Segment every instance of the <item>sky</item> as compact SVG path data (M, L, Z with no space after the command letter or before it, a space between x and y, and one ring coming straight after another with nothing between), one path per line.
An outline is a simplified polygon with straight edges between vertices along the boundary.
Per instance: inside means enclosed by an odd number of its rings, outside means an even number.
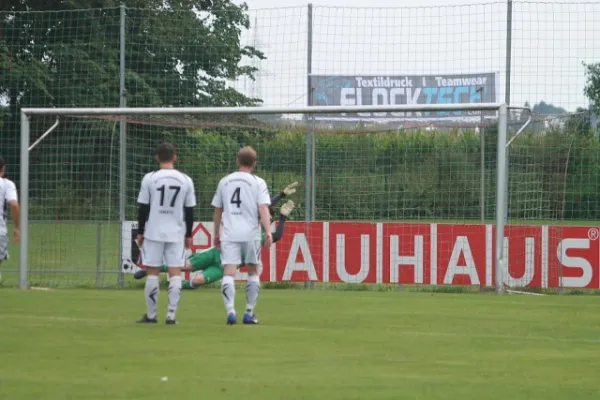
M423 75L496 73L496 101L504 101L506 82L506 21L507 7L504 1L440 0L324 0L313 2L312 73L318 75ZM600 1L546 1L540 2L514 1L513 5L510 104L516 106L543 101L572 111L589 103L582 92L585 82L583 62L600 62ZM242 44L257 46L268 58L260 62L246 62L259 68L256 82L241 78L235 85L239 90L263 99L266 106L302 106L307 104L307 8L308 0L245 0L250 9L251 29L243 34Z

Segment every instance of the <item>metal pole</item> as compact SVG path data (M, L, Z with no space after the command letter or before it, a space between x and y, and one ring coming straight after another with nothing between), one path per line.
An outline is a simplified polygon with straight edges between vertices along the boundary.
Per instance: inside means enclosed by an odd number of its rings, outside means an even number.
M316 220L316 143L315 124L314 113L311 116L311 135L312 139L311 150L311 197L311 219L312 221ZM311 95L312 98L312 92Z
M505 78L505 103L510 106L511 86L511 73L512 51L512 7L513 3L512 0L507 0L507 11L506 42L506 55Z
M119 239L118 285L122 287L124 284L124 275L122 271L121 265L123 257L122 250L122 245L123 239L122 237L123 225L126 219L126 213L125 209L126 201L126 181L127 177L126 162L126 121L120 120L119 172L120 170L119 179L120 186L119 191ZM126 8L124 4L121 4L120 9L120 104L121 109L126 107L125 69L125 50L126 28L125 24Z
M21 138L20 161L20 204L21 208L20 217L21 229L20 260L19 283L20 290L29 288L28 275L28 255L29 235L28 231L29 225L29 154L30 130L29 117L25 113L21 112Z
M109 115L113 116L158 114L163 115L181 115L185 114L196 115L229 114L243 115L256 114L301 114L340 113L381 112L426 112L443 111L447 112L454 111L479 111L484 110L496 112L503 103L469 103L421 104L413 103L409 104L385 105L321 106L305 106L291 107L287 106L273 107L269 106L261 107L256 106L250 107L177 107L168 108L160 107L118 107L96 108L92 107L72 108L21 108L28 116L37 115L45 115L90 116Z
M511 74L512 52L512 27L513 5L513 0L507 0L507 18L506 35L507 33L506 42L506 68L505 73L506 77L505 88L505 102L508 107L511 103ZM509 147L506 150L506 166L507 164L505 182L503 190L505 191L506 207L504 218L505 223L508 223L509 181L508 171L509 155Z
M309 126L309 115L305 115L304 119L307 131L306 132L306 162L305 185L305 221L311 221L312 211L311 213L312 191L312 179L313 175L312 170L312 158L313 134ZM312 62L312 23L313 5L309 3L308 5L307 48L307 105L312 107L312 91L311 84Z
M102 227L101 223L97 223L96 238L96 248L97 246L96 253L96 287L100 287L101 285L101 231ZM122 247L121 244L120 247Z
M496 292L499 294L503 293L504 275L504 269L505 261L503 252L504 246L504 237L506 198L506 194L503 189L505 186L505 180L507 176L506 154L507 144L507 133L508 109L507 105L502 105L499 110L499 118L497 150L497 173L496 208L496 245L495 274L495 282Z
M480 220L481 224L485 224L485 144L484 115L484 111L481 111L480 120ZM480 102L483 103L484 86L483 86L476 90L480 93Z
M506 174L504 182L504 197L506 203L504 213L504 220L505 224L509 224L509 217L508 213L510 197L509 199L509 171L510 159L509 155L510 151L510 147L507 147L505 151L505 162L506 168L505 172ZM507 135L508 138L508 132Z

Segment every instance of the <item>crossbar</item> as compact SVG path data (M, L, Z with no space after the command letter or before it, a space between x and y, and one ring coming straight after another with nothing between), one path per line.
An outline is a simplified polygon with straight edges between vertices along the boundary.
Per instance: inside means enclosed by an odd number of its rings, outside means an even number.
M336 113L385 112L417 112L462 111L489 111L498 110L505 103L451 103L447 104L412 104L390 105L333 106L272 107L213 107L147 108L41 108L22 108L21 112L25 115L53 115L60 116L71 115L75 116L112 115L135 115L150 114L159 115L192 114L198 115L205 114L312 114L323 113L327 114Z

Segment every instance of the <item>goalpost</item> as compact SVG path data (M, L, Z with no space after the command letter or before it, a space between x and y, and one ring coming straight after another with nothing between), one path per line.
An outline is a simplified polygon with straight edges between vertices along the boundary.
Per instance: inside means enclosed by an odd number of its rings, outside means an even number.
M122 273L123 250L135 201L140 180L118 167L133 164L138 172L152 168L152 151L159 140L173 140L185 172L204 183L198 197L204 222L216 180L234 168L235 146L257 143L260 163L259 172L269 184L272 197L291 180L299 180L302 187L294 201L300 204L294 218L303 222L292 223L290 235L285 234L281 244L262 254L269 264L271 282L286 281L298 273L310 281L403 284L407 265L412 266L410 284L463 284L493 288L499 293L504 291L506 263L504 257L504 234L496 234L492 245L493 231L504 233L506 211L508 105L501 103L477 103L469 104L418 104L383 106L232 107L183 108L25 108L21 110L21 134L20 197L22 212L19 282L20 289L30 288L33 274L42 286L78 274L95 277L97 286L103 286L104 277ZM492 145L494 157L480 155L475 125L453 125L445 129L405 125L402 118L410 112L432 117L443 114L466 115L492 114L488 120L497 130L497 138ZM124 121L131 126L148 126L162 131L128 140L127 147L117 139L116 121ZM364 115L365 112L392 116L386 125L365 125L363 119L341 125L331 123L331 116ZM360 270L349 273L344 264L352 262L346 254L346 240L356 243ZM485 232L484 249L472 249L462 232ZM485 262L481 274L473 269L470 252L480 252ZM97 263L96 270L74 270L76 263ZM291 249L302 254L303 261L284 257ZM127 212L115 213L117 202L127 203ZM317 248L320 254L306 261L311 245ZM78 224L80 220L97 221L96 228ZM70 150L76 153L63 159L52 156ZM69 176L63 176L65 168L53 170L56 165L68 165ZM487 183L487 193L479 192L482 177ZM438 272L437 263L446 263L443 275ZM174 135L172 129L185 130L186 134ZM95 149L108 149L98 158ZM119 226L105 231L104 223ZM80 255L96 250L96 257ZM485 196L495 203L482 205ZM67 131L55 133L66 122ZM40 231L29 229L33 222ZM40 119L32 130L32 120ZM79 248L79 253L72 251L71 246Z

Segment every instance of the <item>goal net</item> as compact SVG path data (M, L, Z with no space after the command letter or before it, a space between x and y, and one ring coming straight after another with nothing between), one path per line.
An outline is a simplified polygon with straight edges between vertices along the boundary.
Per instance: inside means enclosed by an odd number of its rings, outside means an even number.
M211 200L219 179L236 169L236 154L241 146L250 145L257 150L259 162L256 173L267 181L272 197L293 181L299 183L297 192L289 198L297 205L286 224L282 239L269 249L263 249L261 279L266 285L306 284L326 286L372 284L406 287L493 288L495 284L496 230L498 194L498 167L503 168L497 138L506 135L506 106L486 104L331 107L203 109L24 109L21 189L24 215L23 241L20 257L22 286L131 286L139 252L134 240L137 226L137 196L142 176L157 167L153 159L155 146L162 141L172 142L178 150L178 168L194 179L198 204L195 210L194 253L212 246L213 232ZM19 276L15 273L6 278L16 285ZM275 208L277 222L280 205L289 199L284 198ZM419 112L419 120L409 117Z
M534 114L529 118L525 115L513 115L513 123L509 128L508 163L508 190L507 227L504 253L507 261L505 282L512 290L542 293L559 293L598 288L598 270L600 205L598 201L600 178L598 166L600 162L600 149L597 134L588 111L568 114ZM525 129L519 129L527 122Z

